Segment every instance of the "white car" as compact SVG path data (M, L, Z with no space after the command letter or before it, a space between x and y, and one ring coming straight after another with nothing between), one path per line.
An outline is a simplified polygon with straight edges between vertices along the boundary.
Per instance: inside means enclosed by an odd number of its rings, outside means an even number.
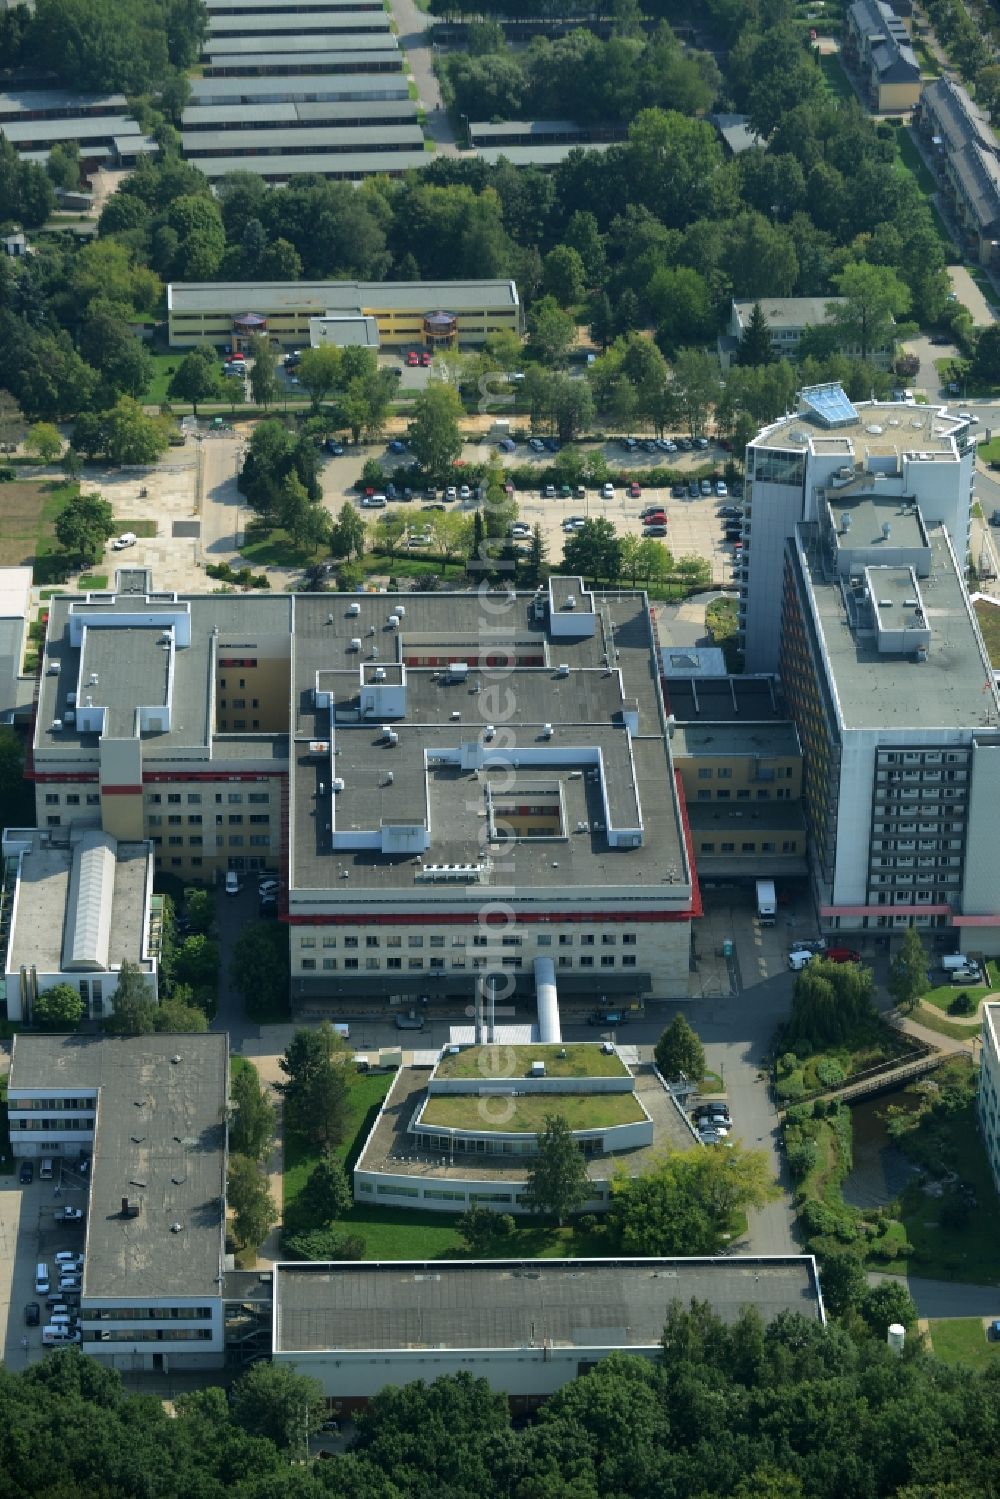
M66 1205L59 1215L62 1221L67 1222L78 1222L82 1220L83 1216L83 1210L78 1207Z
M602 485L601 494L603 499L614 499L614 486L609 482Z
M72 1273L81 1268L84 1262L84 1257L81 1253L65 1250L56 1253L53 1258L63 1274Z
M127 532L118 536L112 543L112 549L117 551L129 548L136 545L137 537L135 533Z
M225 893L228 895L237 895L241 888L236 870L229 870L226 872L225 885Z
M788 957L789 966L793 972L799 972L803 970L812 959L814 955L810 950L796 949L789 952Z
M258 881L258 894L262 897L268 895L276 895L280 884L276 878L269 876L263 876Z

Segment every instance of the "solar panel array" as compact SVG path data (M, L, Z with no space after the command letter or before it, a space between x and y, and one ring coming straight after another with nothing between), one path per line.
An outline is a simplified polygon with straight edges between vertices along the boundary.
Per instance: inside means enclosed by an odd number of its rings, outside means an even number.
M806 411L817 418L825 427L833 427L855 423L858 419L857 411L839 384L831 383L804 388L801 393L802 402Z

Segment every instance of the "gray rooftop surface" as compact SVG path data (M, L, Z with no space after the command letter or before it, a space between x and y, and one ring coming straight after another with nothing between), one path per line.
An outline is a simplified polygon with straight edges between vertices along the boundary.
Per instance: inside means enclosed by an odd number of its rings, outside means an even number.
M827 305L831 302L841 302L843 298L811 297L770 297L760 299L760 305L771 329L794 328L824 324L828 321ZM740 326L745 327L750 319L755 303L751 301L735 301L734 305Z
M210 131L216 126L221 133L226 121L239 122L233 132L237 134L280 126L304 128L327 123L348 125L355 122L365 127L376 120L415 120L417 112L417 102L407 99L328 102L310 102L292 101L268 104L257 103L248 118L246 107L239 103L188 107L183 113L182 125L187 132Z
M346 900L350 889L379 888L440 901L441 887L414 883L413 858L330 848L324 824L333 820L338 830L376 828L381 821L430 821L432 840L425 862L478 863L481 855L485 773L446 766L425 771L423 752L477 738L486 722L473 671L467 684L438 681L436 668L408 666L406 718L394 722L399 744L390 749L381 743L380 722L348 723L342 711L336 724L337 774L346 784L333 799L327 760L312 753L309 744L327 739L329 716L312 708L310 696L317 679L349 708L358 691L358 666L369 657L368 641L378 641L379 662L392 664L398 654L458 657L484 649L482 604L474 594L406 596L402 627L389 633L385 622L395 596L297 596L293 665L297 747L291 779L294 828L294 887L299 890L336 887ZM660 715L649 625L641 594L600 598L596 636L561 640L528 623L529 594L520 595L507 627L513 641L527 641L533 655L545 651L546 666L516 668L508 680L517 708L508 726L516 744L532 746L542 741L544 724L552 724L551 747L600 747L614 826L635 826L637 788L645 836L640 849L613 849L593 823L604 820L598 783L579 771L584 763L522 768L527 781L545 780L561 786L566 806L567 841L518 841L504 851L504 879L523 889L534 887L684 883L684 863ZM621 717L623 700L638 700L639 736L632 740L632 761ZM603 667L606 633L612 659L622 673L623 686ZM449 887L451 898L480 898L483 887ZM348 649L356 637L366 643L360 653ZM565 662L570 676L560 678L554 669Z
M13 710L18 702L18 676L20 668L26 623L23 618L0 618L0 719Z
M898 655L880 655L875 638L856 636L848 624L840 586L828 581L807 558L806 566L829 662L829 670L845 727L889 731L913 728L947 730L958 725L1000 728L991 667L983 654L981 638L942 526L930 530L932 574L919 580L932 637L926 661ZM799 530L807 545L814 533L813 527L802 525Z
M701 757L743 755L799 757L801 749L795 725L790 721L758 722L741 722L696 723L680 724L675 730L671 743L674 756L696 756Z
M423 136L419 125L412 119L393 125L344 127L332 126L314 126L294 128L251 128L235 130L210 130L186 131L182 137L183 149L189 156L194 152L218 154L273 151L282 155L288 148L300 152L310 147L318 154L324 154L321 148L346 147L360 154L365 148L391 144L422 149Z
M275 1266L276 1351L343 1351L539 1348L543 1346L653 1348L659 1343L669 1304L705 1300L726 1322L734 1322L742 1308L754 1305L766 1321L787 1310L822 1319L814 1262L808 1255L778 1259L582 1260L475 1263L443 1261L371 1264L280 1264Z
M866 454L878 456L904 453L913 451L928 452L939 458L955 457L955 436L967 426L954 414L934 406L916 406L900 403L878 401L856 405L857 420L827 430L802 412L781 419L765 429L754 441L753 446L786 450L804 450L809 443L818 454L843 455L845 462L855 456L859 462ZM865 487L872 488L869 478Z
M74 118L88 110L98 107L124 110L129 102L124 94L79 93L67 90L41 90L12 88L0 93L0 116L14 116L26 113L57 109L66 110Z
M325 13L272 12L258 12L243 15L235 14L209 16L209 37L215 39L236 33L262 33L268 38L284 32L312 35L319 33L336 34L358 34L388 32L391 22L387 12L339 10Z
M88 628L80 665L80 699L92 697L95 705L107 708L106 735L113 738L129 737L136 731L139 706L165 706L168 701L168 676L172 654L159 643L161 632L153 628ZM97 685L90 685L91 674L97 674Z
M543 167L559 165L572 151L605 152L609 147L609 143L603 142L567 143L540 145L510 145L476 148L476 156L489 165L495 165L503 159L515 166L536 166Z
M12 144L17 145L23 142L104 141L116 136L130 137L141 134L136 120L128 115L114 115L76 116L71 118L7 121L3 122L3 133Z
M191 103L244 101L250 104L296 100L315 102L354 99L371 100L408 98L407 82L401 75L335 74L303 74L282 76L212 77L191 79Z
M265 306L270 312L372 311L395 308L421 311L436 308L458 312L483 308L511 309L518 304L514 283L508 280L478 280L423 282L364 282L343 280L330 282L168 283L167 306L174 314L195 313L240 313L253 306ZM331 604L328 596L323 620Z
M10 935L6 967L11 971L34 965L40 973L58 973L61 969L73 851L67 837L54 846L36 833L32 848L23 855L14 920ZM149 849L146 843L119 842L112 899L109 962L116 968L124 958L139 964L145 958L142 949Z
M267 37L254 36L242 37L207 38L201 51L212 66L222 66L225 56L240 58L260 54L272 59L279 55L287 55L294 58L301 54L316 53L317 60L326 55L347 59L353 56L367 53L400 55L396 37L387 31L370 34L353 34L342 39L334 36L335 27L331 27L331 41L337 41L338 49L335 53L329 48L317 48L319 39L315 34Z
M236 169L282 180L292 176L306 174L362 176L385 174L398 174L405 171L423 169L428 163L428 155L422 148L360 152L319 152L310 154L236 155L195 158L194 165L208 177L224 176Z
M84 1300L132 1301L137 1297L218 1297L224 1256L225 1116L228 1094L228 1038L225 1034L161 1035L128 1038L22 1035L13 1044L10 1087L81 1086L100 1088L85 1248ZM120 1214L123 1196L139 1204L139 1214L127 1219Z
M667 687L667 707L679 723L754 722L782 721L788 718L787 709L776 689L772 679L758 678L687 679L679 677L669 679Z

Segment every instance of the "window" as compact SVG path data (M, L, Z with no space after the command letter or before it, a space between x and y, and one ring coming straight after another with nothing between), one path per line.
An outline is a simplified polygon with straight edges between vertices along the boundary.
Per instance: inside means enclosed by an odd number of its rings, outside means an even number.
M45 805L59 805L59 793L46 793L45 798Z
M182 846L184 841L182 835L171 835L168 839L168 845L172 847Z
M189 840L191 847L201 847L203 844L203 838L199 835L192 835ZM200 862L200 860L196 862Z
M709 802L712 798L712 794L710 790L704 789L699 789L697 793L697 799L701 802Z
M588 968L592 968L594 965L594 961L593 957L588 955L589 956L581 956L580 963L581 967Z
M423 937L411 935L407 940L407 944L409 948L423 948Z
M387 947L392 948L399 948L402 944L402 938L398 935L391 935L387 938L386 943Z
M146 804L157 805L161 804L161 795L157 793L147 793L145 797Z
M560 948L561 947L571 946L573 942L572 934L560 934L558 940Z
M750 798L750 793L749 789L737 789L737 801L748 801Z
M741 851L744 853L754 853L756 850L756 844L752 841L745 841L741 843Z
M537 938L537 944L538 948L551 946L552 939L550 934L540 934Z
M251 825L269 825L269 814L265 813L263 814L249 814L248 820Z
M356 958L348 958L344 960L344 967L348 970L357 970L359 965L359 960Z
M622 935L622 944L634 946L637 940L635 933L627 933Z
M231 705L234 709L244 710L246 707L246 699L242 697L237 698L233 698Z
M230 835L229 842L230 847L242 847L244 843L243 835Z
M732 767L719 767L717 774L719 779L732 779Z
M324 970L329 971L335 970L337 965L336 959L330 958L324 958L322 961L322 966Z
M344 939L344 947L350 949L356 949L359 945L359 941L357 936L346 936Z
M232 805L241 804L243 800L243 796L241 792L229 792L227 797L228 803Z
M99 805L100 801L100 797L99 793L86 793L86 804L89 806Z
M622 959L622 963L623 967L634 968L637 961L635 955L625 955Z
M313 958L303 958L301 964L302 970L315 970L316 966L316 960Z
M80 805L80 796L76 793L67 793L66 800L67 805Z
M703 780L710 780L712 777L712 769L701 767L698 770L698 779Z
M411 970L419 970L423 968L423 958L408 958L408 968Z
M379 937L370 935L365 937L366 948L377 948L379 945Z
M612 946L616 945L617 937L613 934L603 934L601 940L603 946Z
M430 958L430 968L433 970L443 970L445 966L445 959L438 957Z
M269 793L252 792L248 794L247 799L250 804L269 804Z
M162 823L162 815L158 814L149 814L146 820L149 826L154 827L159 827Z
M265 834L252 834L250 837L250 846L255 847L269 847L270 843L269 835Z
M400 957L388 957L386 965L388 969L396 971L400 970L402 961Z
M337 944L337 940L335 936L324 935L322 939L322 946L325 948L336 948Z
M169 815L167 819L168 825L173 826L180 826L182 823L182 817L179 815Z
M316 944L315 937L307 936L303 936L300 944L302 948L314 948Z
M47 827L60 826L60 817L57 815L49 815L46 820Z
M168 804L180 804L181 800L181 795L178 793L169 793L167 796L167 800Z
M735 852L735 844L732 842L723 842L720 847L722 853L731 853Z
M239 825L243 824L243 814L228 814L228 822L230 826Z
M201 805L202 798L200 793L187 793L187 801L188 805Z
M612 955L601 955L601 966L605 968L613 968L615 965L615 957Z
M731 798L731 792L727 789L720 789L717 793L717 799L720 801L729 801Z
M380 959L377 957L370 957L366 959L366 969L371 970L378 970L380 967Z

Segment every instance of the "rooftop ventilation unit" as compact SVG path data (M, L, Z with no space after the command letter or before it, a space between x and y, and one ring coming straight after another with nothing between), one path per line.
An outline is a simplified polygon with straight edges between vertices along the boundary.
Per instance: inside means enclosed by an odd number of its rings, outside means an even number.
M395 747L398 743L399 737L396 731L390 729L385 737L385 742L388 747Z
M891 523L887 522L884 522L881 527L882 539L887 542L891 537L892 531Z
M400 621L398 616L395 614L390 614L387 619L387 627L390 629L398 629Z
M572 610L576 608L576 596L571 594L566 596L564 603L564 608L568 610Z
M350 651L360 651L362 647L362 640L358 637L353 637L349 642L347 649Z
M139 1204L134 1200L124 1195L121 1199L121 1208L120 1217L128 1219L139 1216Z
M416 871L414 878L419 882L480 883L488 866L476 864L427 864Z
M401 604L394 607L392 613L401 619L405 617L406 609L404 605Z
M59 675L61 668L61 663L57 660L49 660L47 667L47 675Z
M542 727L541 736L545 739L551 739L554 733L554 729L552 723L545 723Z
M559 678L565 678L569 676L570 669L568 663L561 663L557 666L556 675Z
M345 787L345 782L343 777L335 777L332 781L332 790L336 793L343 791Z
M447 680L455 682L466 681L469 671L469 663L456 661L449 664L447 671Z
M483 738L484 742L489 742L495 737L496 731L495 726L491 724L487 724L484 728L483 733Z
M346 613L350 617L356 617L360 615L360 604L357 602L351 602L348 606Z
M450 715L451 721L455 722L461 720L461 714L460 710L453 710Z
M893 606L893 599L884 599L879 599L878 604L879 608L888 608Z
M384 667L376 667L373 674L373 680L378 683L386 682L386 672Z
M62 719L57 718L52 720L50 727L50 732L60 732L63 727L63 723Z
M851 526L852 520L850 513L844 511L841 515L841 530L842 534L846 534L849 530Z

